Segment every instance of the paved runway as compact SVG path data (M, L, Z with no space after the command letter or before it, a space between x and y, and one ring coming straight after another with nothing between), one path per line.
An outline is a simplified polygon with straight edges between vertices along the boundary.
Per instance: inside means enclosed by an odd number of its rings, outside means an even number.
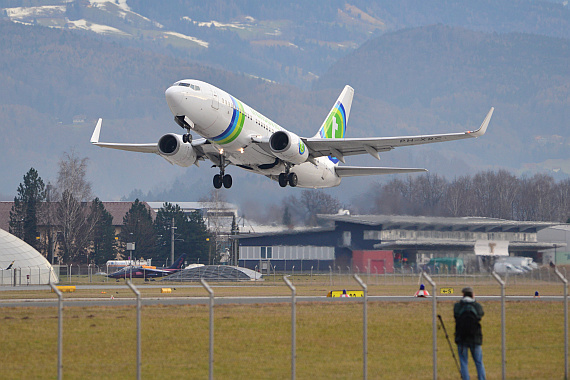
M84 307L115 306L135 305L136 298L122 298L118 299L104 298L95 298L87 299L75 298L66 300L64 295L64 307ZM291 296L271 296L269 297L219 297L215 298L215 305L230 304L256 304L279 303L291 303ZM206 305L210 302L208 297L147 297L142 299L142 305L197 305L202 304ZM57 299L13 299L11 300L0 300L0 307L57 307ZM433 298L419 298L408 296L368 296L369 302L422 302L431 303ZM322 296L296 296L297 302L362 302L363 298L333 298ZM532 302L563 301L563 296L545 296L540 298L536 298L529 296L507 296L506 301L527 301ZM460 296L443 296L437 298L438 302L447 301L454 302L460 299ZM476 299L483 302L488 301L500 301L500 296L480 296Z

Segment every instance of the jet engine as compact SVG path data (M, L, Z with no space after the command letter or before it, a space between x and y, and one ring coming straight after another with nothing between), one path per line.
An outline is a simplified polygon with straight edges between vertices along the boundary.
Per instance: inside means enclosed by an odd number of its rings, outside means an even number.
M184 143L182 139L182 135L174 134L166 134L159 139L158 146L159 155L166 159L170 164L175 164L179 166L186 167L193 165L196 161L197 157L196 152L192 145L188 143Z
M300 164L307 161L309 154L308 150L301 138L295 134L285 131L278 131L271 136L269 141L270 147L275 156L287 162L295 164Z

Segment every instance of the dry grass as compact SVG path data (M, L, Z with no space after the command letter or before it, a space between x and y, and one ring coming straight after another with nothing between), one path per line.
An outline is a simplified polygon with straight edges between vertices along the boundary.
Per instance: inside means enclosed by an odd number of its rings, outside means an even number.
M285 379L290 377L290 304L270 304L266 305L220 305L215 307L215 377L225 379ZM64 377L68 379L133 378L136 373L135 307L96 307L88 308L66 307L64 311ZM300 303L297 307L297 378L302 379L336 379L359 378L362 373L362 303ZM369 347L368 364L369 378L402 379L431 379L432 373L431 301L406 303L369 302ZM160 379L181 378L206 378L208 373L208 307L199 306L144 306L142 313L142 337L143 377ZM564 373L563 307L561 302L507 302L507 374L509 378L526 379L543 379L562 378ZM53 308L0 308L1 358L0 379L42 379L55 378L57 373L57 310ZM499 378L501 374L500 302L485 302L484 335L484 358L489 378ZM458 373L441 329L438 333L438 370L440 379L458 379ZM439 301L438 311L444 319L448 330L453 330L451 301Z

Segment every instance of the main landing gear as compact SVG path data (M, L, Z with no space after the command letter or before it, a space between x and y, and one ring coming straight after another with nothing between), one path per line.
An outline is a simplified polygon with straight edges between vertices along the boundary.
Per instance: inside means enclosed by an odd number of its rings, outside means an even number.
M231 175L227 174L225 174L225 175L221 173L222 174L216 174L213 179L213 184L216 189L220 189L223 184L224 188L230 188L232 185L233 181Z
M213 178L213 184L216 189L221 189L222 185L227 189L231 188L233 181L231 175L227 174L225 174L225 167L227 166L224 155L222 155L224 154L220 155L220 164L219 166L220 170L220 174L216 174Z
M292 187L296 187L298 182L298 178L296 174L295 173L291 173L285 172L287 173L280 173L278 179L279 184L281 187L285 187L288 185Z

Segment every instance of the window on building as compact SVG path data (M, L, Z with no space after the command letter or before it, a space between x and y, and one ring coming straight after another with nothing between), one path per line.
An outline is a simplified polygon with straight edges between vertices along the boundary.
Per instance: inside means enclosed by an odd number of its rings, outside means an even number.
M261 259L271 259L272 257L272 247L261 247Z

